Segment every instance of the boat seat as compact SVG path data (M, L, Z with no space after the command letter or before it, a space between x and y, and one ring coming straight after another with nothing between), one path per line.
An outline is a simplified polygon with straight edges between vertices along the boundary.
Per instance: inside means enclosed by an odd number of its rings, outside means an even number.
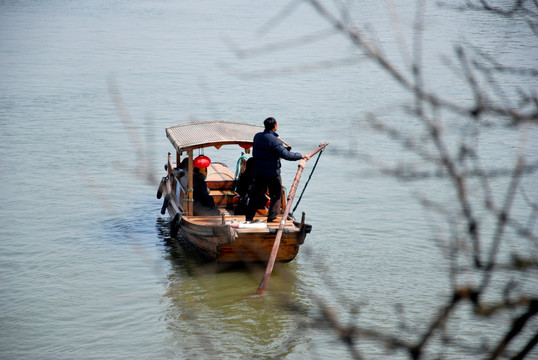
M213 190L225 190L230 191L234 189L235 185L235 184L234 180L225 181L223 180L206 180L206 182L208 189Z
M210 190L233 190L235 186L235 175L226 165L219 163L212 163L207 170L207 174L206 181L207 185Z
M224 207L224 208L233 206L233 198L238 194L234 192L229 190L210 190L210 194L213 198L216 206L219 207Z

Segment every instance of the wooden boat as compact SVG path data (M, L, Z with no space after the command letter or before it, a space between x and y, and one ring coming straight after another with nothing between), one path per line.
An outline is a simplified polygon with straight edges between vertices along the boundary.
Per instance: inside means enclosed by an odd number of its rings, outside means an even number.
M204 257L224 263L245 262L265 262L269 259L279 226L283 225L283 234L275 261L288 262L294 259L298 253L300 245L304 243L306 235L311 232L311 225L305 223L305 213L299 222L291 215L283 217L286 206L286 192L284 187L279 216L275 222L266 223L267 209L258 209L253 223L246 223L244 215L235 215L235 199L237 199L236 184L243 171L246 160L245 153L250 153L255 133L263 131L262 127L239 122L221 121L199 121L180 124L166 128L166 134L176 151L175 164L169 152L166 168L167 174L162 179L157 192L157 198L164 197L161 213L168 211L171 221L170 233L172 237L181 236L183 240ZM194 213L193 188L194 150L212 147L219 149L223 146L237 147L241 155L235 173L222 163L212 162L207 169L206 183L221 215L213 216L200 216ZM188 160L187 175L181 175L178 166L186 156ZM187 176L189 181L180 181L181 176Z

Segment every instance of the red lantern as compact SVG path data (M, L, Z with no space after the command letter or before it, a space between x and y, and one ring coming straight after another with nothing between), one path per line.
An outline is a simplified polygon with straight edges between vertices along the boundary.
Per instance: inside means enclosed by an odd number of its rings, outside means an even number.
M211 159L208 157L204 155L201 155L196 158L195 158L193 163L196 168L200 168L201 169L209 167L209 166L211 163Z

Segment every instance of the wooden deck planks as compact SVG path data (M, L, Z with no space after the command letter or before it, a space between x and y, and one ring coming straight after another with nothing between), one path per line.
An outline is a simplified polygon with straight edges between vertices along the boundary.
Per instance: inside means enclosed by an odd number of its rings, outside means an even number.
M203 226L214 225L222 225L222 218L219 216L193 216L195 217L188 216L184 216L184 219L194 224ZM232 221L240 223L245 221L244 215L232 215L230 216L225 216L225 221ZM268 223L268 228L274 228L278 229L282 217L278 217L276 221ZM296 227L292 220L286 220L285 228ZM258 220L261 222L266 222L266 217L257 216L254 220ZM246 230L250 231L255 230L260 230L262 231L266 229L236 229L239 230Z

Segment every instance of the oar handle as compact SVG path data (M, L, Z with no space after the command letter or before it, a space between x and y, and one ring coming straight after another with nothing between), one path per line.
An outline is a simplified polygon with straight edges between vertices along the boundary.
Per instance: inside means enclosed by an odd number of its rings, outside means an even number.
M309 158L311 158L319 152L323 150L325 147L329 145L329 143L327 142L320 144L317 149L316 148L313 152L309 154Z

